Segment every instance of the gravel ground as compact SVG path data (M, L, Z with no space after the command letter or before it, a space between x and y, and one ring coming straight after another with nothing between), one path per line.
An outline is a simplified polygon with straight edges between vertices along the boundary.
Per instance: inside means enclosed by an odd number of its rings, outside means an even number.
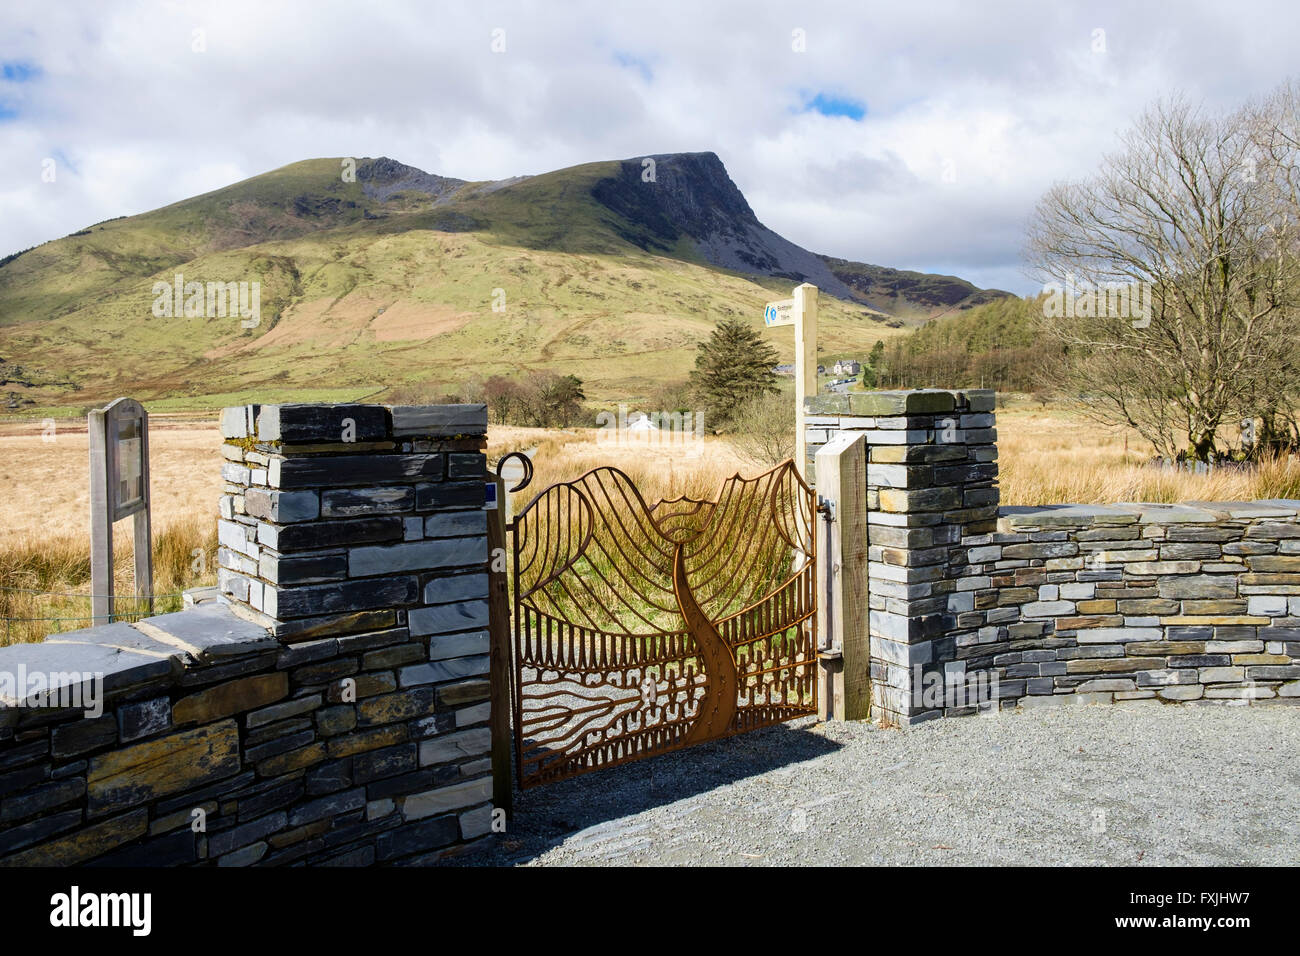
M819 724L808 719L518 793L511 827L487 852L456 861L457 865L908 865L912 864L1011 865L1294 865L1300 854L1300 708L1172 706L1143 701L1113 706L1095 705L933 721L905 730L883 730L866 723Z

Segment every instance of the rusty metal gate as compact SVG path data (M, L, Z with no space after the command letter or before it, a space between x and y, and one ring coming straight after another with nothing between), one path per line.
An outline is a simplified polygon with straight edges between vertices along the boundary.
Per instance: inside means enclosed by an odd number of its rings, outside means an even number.
M813 493L789 461L753 479L729 478L712 501L679 498L647 505L629 476L606 466L540 492L513 523L513 720L518 784L527 788L817 712L816 574Z

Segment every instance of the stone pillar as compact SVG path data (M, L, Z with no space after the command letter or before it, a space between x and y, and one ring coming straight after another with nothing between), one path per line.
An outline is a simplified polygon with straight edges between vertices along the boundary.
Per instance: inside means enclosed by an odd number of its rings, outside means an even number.
M979 579L967 577L966 546L996 531L998 501L993 391L921 391L867 393L852 410L874 420L868 425L859 417L868 442L867 491L869 538L868 564L873 717L906 725L948 713L968 712L974 707L951 707L922 692L926 686L934 688L935 675L945 684L964 683L964 662L957 659L957 635L965 628L977 628L983 619L976 612L975 590L982 586Z
M263 625L285 643L407 626L413 639L487 628L487 543L484 504L486 409L484 405L389 407L374 405L287 405L229 407L222 417L225 493L220 503L218 587L236 613ZM481 648L466 638L455 642L479 655L488 653L484 635Z
M848 436L863 435L867 446L865 498L868 543L867 560L872 718L909 725L945 713L966 713L974 708L933 705L917 692L938 675L941 681L964 679L965 662L958 659L958 646L987 623L980 610L997 596L975 591L990 588L989 578L971 575L967 550L993 541L999 505L993 390L925 390L822 394L805 402L809 454L821 469L839 460ZM844 618L856 612L847 605L831 612ZM830 485L843 497L842 480L832 477ZM811 470L819 494L823 484Z
M226 409L222 418L225 489L219 525L219 588L234 614L260 624L288 647L281 659L311 673L293 678L299 683L326 682L329 704L347 704L349 680L359 742L340 752L363 752L368 777L405 771L401 781L374 789L367 813L391 813L406 823L378 841L377 860L484 835L490 830L492 796L488 546L485 498L486 407L480 404L435 406L319 405L250 406Z

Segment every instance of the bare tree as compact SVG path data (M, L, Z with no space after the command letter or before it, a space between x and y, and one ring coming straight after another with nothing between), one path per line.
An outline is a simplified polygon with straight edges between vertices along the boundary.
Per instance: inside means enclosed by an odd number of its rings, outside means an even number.
M732 415L729 428L731 444L743 455L758 464L775 465L793 457L795 450L795 416L793 395L788 389L775 393L762 393L741 404Z
M1278 102L1273 100L1223 116L1208 115L1179 98L1150 107L1123 138L1123 149L1105 158L1098 173L1083 182L1056 185L1040 201L1030 227L1029 258L1045 282L1057 284L1044 302L1043 328L1066 347L1065 385L1101 422L1131 425L1161 453L1172 457L1185 446L1188 454L1203 461L1219 454L1219 429L1242 414L1254 416L1279 393L1280 377L1294 372L1296 360L1297 222L1294 190L1284 199L1295 170L1295 144L1276 131L1285 128ZM1063 308L1055 290L1073 283L1082 293L1073 309L1067 292Z
M1244 113L1249 125L1251 140L1261 159L1260 174L1256 176L1259 189L1265 193L1267 203L1276 210L1275 231L1283 248L1282 253L1295 257L1300 219L1300 86L1289 81L1261 102L1248 106ZM1251 370L1246 406L1240 411L1244 419L1261 421L1258 432L1251 435L1255 453L1264 455L1300 450L1300 421L1297 417L1297 407L1300 403L1300 345L1296 333L1300 320L1295 304L1300 297L1293 294L1289 315L1293 335L1290 341L1289 361L1276 366L1261 364ZM1297 282L1293 273L1289 280Z

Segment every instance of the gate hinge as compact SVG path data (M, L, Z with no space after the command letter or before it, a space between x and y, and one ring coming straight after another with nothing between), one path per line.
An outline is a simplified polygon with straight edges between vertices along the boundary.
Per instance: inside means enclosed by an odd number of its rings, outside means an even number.
M817 509L818 513L823 514L827 521L835 521L835 501L824 496L819 495Z

